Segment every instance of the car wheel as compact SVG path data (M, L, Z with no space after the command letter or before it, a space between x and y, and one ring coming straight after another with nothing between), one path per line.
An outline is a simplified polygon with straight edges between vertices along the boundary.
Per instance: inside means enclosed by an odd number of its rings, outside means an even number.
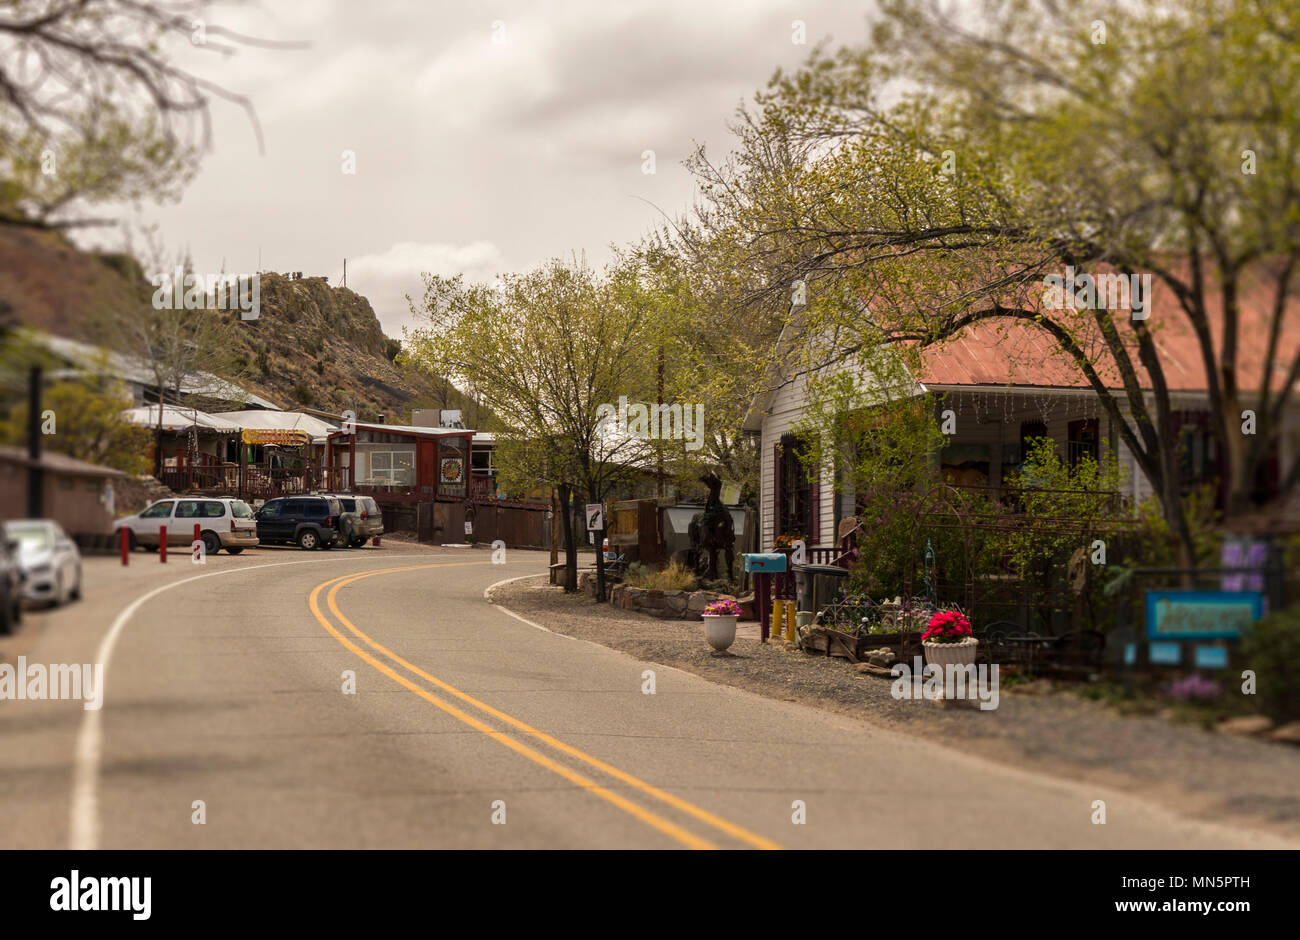
M316 550L320 545L320 540L318 535L314 530L308 529L300 533L297 542L300 548L304 550Z
M138 548L139 544L134 532L129 530L128 531L128 550L133 552Z
M214 532L202 532L201 538L204 546L205 553L210 556L215 556L221 551L221 544L218 536Z
M241 547L239 548L227 548L226 551L231 555L237 555L241 554L245 549Z
M82 595L82 571L79 565L76 574L76 580L69 597L74 600L80 600Z

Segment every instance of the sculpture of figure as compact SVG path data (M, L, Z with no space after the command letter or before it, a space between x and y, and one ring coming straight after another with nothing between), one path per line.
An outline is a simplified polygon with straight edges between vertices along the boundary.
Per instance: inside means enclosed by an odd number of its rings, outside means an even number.
M692 557L698 570L705 567L704 558L707 552L706 577L710 580L718 580L718 550L725 551L727 580L731 579L733 573L735 536L734 523L730 512L723 504L720 498L722 480L710 471L699 479L710 489L704 510L693 517L688 530L692 548Z

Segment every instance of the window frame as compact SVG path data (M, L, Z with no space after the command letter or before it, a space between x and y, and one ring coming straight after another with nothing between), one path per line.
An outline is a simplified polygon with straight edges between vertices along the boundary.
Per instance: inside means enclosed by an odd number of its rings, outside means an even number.
M139 513L139 518L144 519L156 519L171 518L175 510L178 500L172 499L161 500L147 507ZM167 512L164 514L157 513L151 514L152 510L164 504L168 506Z

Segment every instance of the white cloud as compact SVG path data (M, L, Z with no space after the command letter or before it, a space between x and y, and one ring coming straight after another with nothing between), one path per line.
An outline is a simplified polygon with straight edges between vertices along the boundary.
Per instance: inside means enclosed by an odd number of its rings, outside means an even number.
M776 66L794 67L822 35L860 42L866 8L836 0L641 0L496 0L488 7L468 0L410 1L357 5L354 0L278 0L228 7L219 21L248 36L310 42L309 49L242 49L230 59L178 43L175 61L252 100L266 137L263 155L242 109L216 99L212 112L214 149L178 203L143 207L144 220L158 223L167 247L188 250L200 269L304 271L337 279L347 256L349 285L369 298L389 336L411 323L405 293L422 294L421 269L484 280L546 258L582 253L597 267L609 259L609 245L632 241L691 203L696 183L680 164L697 140L718 157L730 142L726 126L737 104L763 85ZM790 43L790 20L807 21L809 46ZM656 151L656 174L641 173L644 150ZM356 153L356 175L342 173L342 151ZM495 20L505 21L505 43L491 42Z
M399 242L382 252L348 259L347 275L348 287L369 300L386 334L393 337L400 337L402 328L415 325L406 294L418 303L423 294L422 273L450 276L462 273L469 282L489 282L505 269L505 260L497 247L489 241L477 241L466 244Z

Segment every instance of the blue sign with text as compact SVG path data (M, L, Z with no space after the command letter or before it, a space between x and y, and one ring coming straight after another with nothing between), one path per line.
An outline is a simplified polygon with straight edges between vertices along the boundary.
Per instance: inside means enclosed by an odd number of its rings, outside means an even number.
M1227 639L1240 637L1263 613L1263 594L1258 591L1155 590L1146 592L1146 617L1148 639L1155 640L1196 639Z

